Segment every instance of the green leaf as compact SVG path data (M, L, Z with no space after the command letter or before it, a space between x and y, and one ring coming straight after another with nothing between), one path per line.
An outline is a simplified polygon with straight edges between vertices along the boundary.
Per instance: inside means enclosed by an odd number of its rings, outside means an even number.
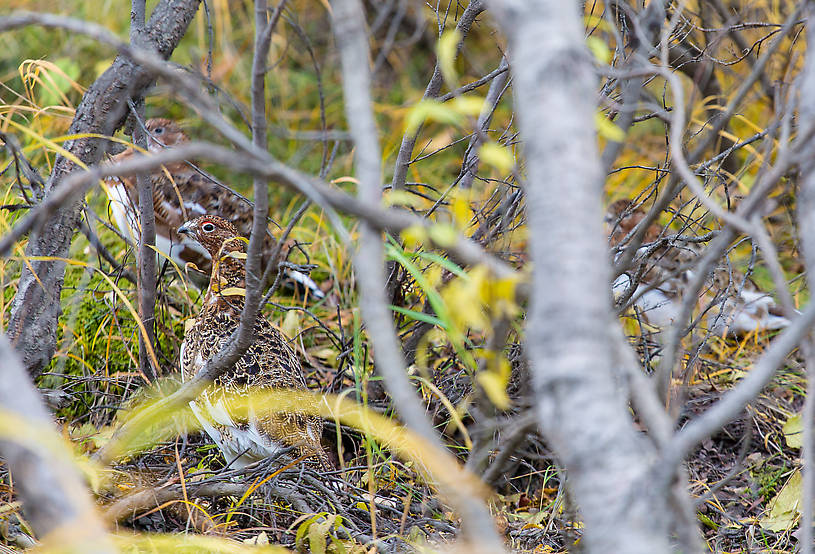
M466 272L462 268L446 258L434 252L419 251L414 254L421 258L435 263L446 269L452 273L460 277L466 276Z
M801 414L797 414L788 418L782 428L787 445L792 448L801 448L803 444L803 419Z
M405 315L411 319L428 323L444 328L445 328L445 324L438 318L426 313L416 311L393 305L389 305L390 309L398 313Z
M796 470L781 490L771 502L769 512L765 517L760 520L761 527L776 532L781 532L791 528L794 524L799 514L803 490L802 476L800 470Z
M446 306L439 293L426 278L425 274L414 264L409 260L404 251L395 242L389 242L386 246L386 257L390 260L394 260L404 267L411 275L427 296L428 301L438 317L442 328L449 328L449 324L450 320Z
M437 49L437 56L440 69L445 80L452 88L457 79L455 68L455 62L457 46L461 39L461 34L457 29L444 31L438 42Z
M698 512L697 516L700 521L706 526L714 530L717 530L719 526L711 519L707 516Z
M602 137L615 142L622 142L625 137L625 133L619 127L609 120L602 113L598 112L595 115L595 122L598 132Z

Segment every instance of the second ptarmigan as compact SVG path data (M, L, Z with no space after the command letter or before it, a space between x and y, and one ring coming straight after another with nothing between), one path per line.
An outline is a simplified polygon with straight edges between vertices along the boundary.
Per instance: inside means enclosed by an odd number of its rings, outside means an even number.
M301 413L279 413L267 407L250 404L248 417L239 417L230 405L230 398L250 398L253 392L276 388L307 389L298 357L285 335L260 313L254 327L252 344L234 366L228 370L190 405L202 426L219 447L230 466L239 468L274 455L284 448L293 447L297 457L304 457L307 464L323 470L332 468L320 441L323 425L321 418ZM238 326L244 304L246 241L229 221L217 216L207 215L185 222L177 231L197 242L208 251L213 261L210 282L200 312L186 334L181 347L180 362L183 380L190 380L225 343Z

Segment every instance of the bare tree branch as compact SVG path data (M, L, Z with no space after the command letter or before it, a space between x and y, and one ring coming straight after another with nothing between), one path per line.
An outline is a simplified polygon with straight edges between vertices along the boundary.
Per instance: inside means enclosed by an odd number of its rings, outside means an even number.
M365 220L378 229L398 234L409 228L422 229L426 234L429 243L447 252L455 260L466 265L485 265L499 278L510 278L516 274L512 267L484 250L479 244L462 236L440 236L433 234L429 221L400 209L375 207L368 205L321 180L280 163L269 156L253 150L251 155L206 142L193 142L147 156L135 156L116 165L95 166L87 171L77 171L65 178L63 185L41 204L16 223L12 230L0 240L0 256L7 256L16 241L26 233L46 223L62 204L83 196L88 188L104 177L114 175L132 175L144 171L151 171L169 163L195 158L204 158L235 170L261 176L279 183L307 196L320 198L320 206L336 209ZM525 288L521 287L519 294L525 296Z
M664 495L648 494L648 461L656 449L633 430L626 403L613 379L614 325L608 294L609 272L601 215L601 172L593 121L596 108L593 70L583 42L583 29L576 4L553 1L492 0L490 4L508 40L516 103L528 174L527 211L535 293L529 307L526 346L532 370L541 429L568 472L570 487L585 521L584 548L589 552L670 552L668 537L672 524L671 507ZM698 538L690 547L699 551Z
M24 367L32 374L38 374L49 362L55 350L57 321L60 309L59 301L65 270L65 262L41 258L24 267L12 306L8 329L9 336L22 355ZM96 133L110 136L121 125L127 109L127 100L141 95L154 79L153 72L120 55L86 92L76 112L69 134ZM145 42L160 58L167 59L184 34L198 7L200 0L162 0L155 8L145 29ZM30 237L25 254L30 257L65 258L81 216L82 198L57 208L47 227ZM67 142L64 147L86 165L97 163L104 155L107 141L96 138L82 138ZM38 17L34 14L16 14L0 20L0 31L29 24L65 25L65 17ZM59 189L63 178L74 169L74 164L59 154L46 185L46 199ZM91 30L105 37L113 36L101 27L80 24L81 31Z
M138 247L138 298L139 314L147 334L139 334L139 364L141 373L152 382L160 372L159 366L154 368L147 351L146 341L155 346L154 326L156 295L156 259L155 248L156 234L152 184L149 174L139 173L137 177L138 208L140 229ZM130 43L139 48L144 48L145 0L131 0L131 18ZM139 97L129 104L135 106L133 132L132 136L134 145L143 150L147 149L146 133L143 125L145 112L143 99Z
M398 189L404 187L410 162L419 132L419 130L407 134L403 137L394 167L394 174L391 184L392 189ZM456 55L460 52L467 34L478 15L485 10L482 0L471 0L456 25L456 29L460 34L460 38L456 48ZM425 91L423 98L435 98L439 95L443 82L443 77L440 66L436 63L433 73Z
M800 526L800 542L802 554L812 554L815 535L813 528L815 521L815 367L812 361L815 344L810 334L803 352L807 354L806 374L807 378L806 395L802 414L803 426L802 463L803 467L802 504ZM801 176L798 198L798 230L809 289L815 291L815 161L815 142L811 138L802 149ZM806 55L800 85L798 105L800 123L802 127L815 128L815 109L811 100L815 94L815 56L811 45L815 45L815 26L811 22L815 14L815 7L808 2L803 15L810 21L806 29L807 40L810 48Z
M676 467L685 457L689 455L694 447L728 422L737 417L748 403L754 399L769 382L782 362L810 331L815 322L815 304L811 303L795 321L776 338L747 375L736 387L726 393L716 404L677 433L665 450L657 466L663 478L661 483L666 484L669 477L664 474L665 468Z
M255 178L254 185L255 200L253 218L253 230L250 237L246 262L247 268L245 300L238 327L220 349L191 380L174 393L162 399L150 410L145 410L117 430L113 438L127 437L138 431L154 414L178 409L197 397L209 384L235 364L254 341L253 332L260 308L264 284L261 271L261 255L266 232L266 221L268 213L268 191L267 178ZM278 20L267 22L265 2L258 0L256 7L256 40L253 67L253 145L260 151L265 153L266 138L264 85L265 73L265 61L268 51L272 25ZM100 448L94 458L107 462L118 456L119 452L111 448ZM171 149L172 153L178 154L182 147ZM264 172L257 172L259 176L264 177ZM110 444L117 443L113 439Z
M386 282L384 253L380 231L366 221L362 223L358 251L355 257L355 271L359 286L361 309L374 348L373 353L378 372L383 375L387 388L404 423L435 447L443 448L408 377L385 293ZM334 33L341 52L345 108L355 146L357 174L359 179L358 196L361 203L375 209L380 208L382 200L380 153L378 135L374 119L370 93L369 51L362 8L359 0L332 0ZM495 529L489 510L481 500L459 490L446 490L462 518L462 531L467 541L487 551L499 552L504 549Z

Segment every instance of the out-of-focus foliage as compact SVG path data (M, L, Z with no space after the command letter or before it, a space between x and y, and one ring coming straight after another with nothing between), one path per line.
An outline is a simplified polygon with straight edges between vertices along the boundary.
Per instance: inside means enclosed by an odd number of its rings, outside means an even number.
M468 33L462 55L455 57L457 6L440 15L419 2L407 6L397 26L379 2L367 2L375 83L375 108L387 184L404 133L419 133L404 189L384 188L385 202L425 216L432 222L429 232L414 227L385 243L393 285L389 298L414 382L451 451L463 461L481 449L487 454L471 469L482 472L497 449L497 428L530 405L529 383L521 347L524 307L514 296L516 280L500 280L481 267L464 267L425 245L428 232L439 245L464 232L525 274L527 232L518 178L524 176L510 89L503 94L477 150L481 163L470 188L458 187L476 120L484 110L488 83L445 102L421 98L437 57L448 92L480 78L499 66L504 48L484 14ZM67 436L88 452L107 441L119 411L139 404L138 346L135 286L99 256L84 235L76 234L66 272L57 356L38 384L57 393L54 407ZM337 424L330 431L340 466L359 490L385 493L406 505L390 511L362 498L354 507L354 521L330 512L304 513L275 499L219 500L198 508L215 522L218 533L249 541L268 531L271 541L318 551L342 551L355 546L339 529L369 518L375 536L378 509L387 515L387 533L401 535L412 545L449 537L458 520L422 483L418 460L399 462L388 449L386 437L362 426L354 432ZM737 464L737 443L745 427L756 427L763 439L745 457L745 469L725 489L726 497L709 499L698 510L712 548L738 550L752 539L791 552L790 526L767 525L768 518L791 524L795 517L797 448L783 422L801 407L802 373L788 367L747 417L705 446L691 464L692 491L700 497ZM346 129L338 57L330 30L330 18L324 2L292 0L272 38L267 86L271 154L346 191L355 191L354 152L347 140L315 140L308 132ZM387 413L388 403L373 365L360 315L351 264L352 248L341 242L318 207L311 206L293 228L292 262L315 265L311 276L327 290L327 301L319 302L280 290L265 311L298 344L310 385ZM0 35L0 131L15 138L43 179L47 178L85 88L108 67L115 53L87 38L62 31L30 27ZM732 99L789 12L790 3L768 0L718 11L718 2L685 2L670 42L689 107L688 149ZM196 72L227 118L248 134L253 27L252 4L236 0L208 0L171 60ZM602 103L595 119L600 149L620 139L624 145L605 182L605 200L652 197L668 180L667 126L674 100L664 78L646 78L634 124L626 132L618 126L618 84L597 74ZM578 535L551 454L536 435L495 479L494 512L513 548L560 550ZM686 384L690 413L743 376L766 342L766 333L737 338L708 336L703 349L694 333L686 337ZM800 71L805 46L799 32L787 36L707 157L767 130L777 121L778 98L764 90L768 83L789 83ZM143 486L151 486L182 468L192 482L210 478L223 463L204 440L185 447L171 435L141 458L122 461L113 490L99 495L108 504ZM174 378L185 321L195 314L200 293L166 264L160 281L156 355L164 374ZM758 140L711 164L706 178L719 205L735 206L750 190L765 161L774 157L777 142ZM793 222L795 191L791 186L777 188L766 220L797 307L808 302ZM2 8L56 12L98 23L126 38L130 20L120 1L13 1ZM585 2L586 45L598 64L619 65L621 15L599 2ZM118 262L133 270L135 251L112 229L107 198L98 186L87 195L87 222ZM190 136L225 143L161 82L146 100L147 116L179 119ZM685 191L657 221L673 233L701 236L719 224ZM34 202L36 192L11 164L1 178L0 232L6 231ZM189 536L186 544L170 537L141 534L121 539L123 550L237 551L236 543ZM26 263L23 240L9 259L0 261L0 311L6 323L20 268ZM754 261L754 246L741 240L728 252L729 262L765 291L773 288L766 269ZM624 328L650 370L659 347L649 328L631 310L622 316ZM284 228L303 200L284 187L272 184L270 216ZM180 517L146 510L128 523L143 531L184 531ZM202 162L207 171L244 194L250 193L250 176ZM0 482L0 517L17 511L8 479ZM420 504L421 516L409 512L411 502ZM355 238L356 221L344 219ZM1 167L12 162L5 151Z

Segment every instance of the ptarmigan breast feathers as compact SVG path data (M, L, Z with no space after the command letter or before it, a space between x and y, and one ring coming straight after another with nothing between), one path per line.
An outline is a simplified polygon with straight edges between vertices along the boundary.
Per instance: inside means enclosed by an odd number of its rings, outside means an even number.
M207 214L218 214L234 224L241 235L247 236L251 230L254 208L240 196L203 175L188 162L177 162L166 166L150 175L156 228L156 248L183 268L190 262L202 273L198 279L204 283L211 267L211 254L197 242L177 233L177 229L186 221ZM112 216L121 233L133 243L137 243L140 232L138 217L138 198L136 177L110 177L105 180ZM152 153L190 141L176 122L167 119L155 118L147 121L148 149ZM286 268L285 273L288 279L309 290L312 297L323 298L324 294L314 282L305 274ZM268 259L275 246L274 240L267 234L264 243L264 256ZM135 150L130 148L113 157L111 162L118 162L135 154Z
M156 226L156 247L183 267L187 262L202 263L202 269L208 270L208 253L196 243L179 236L175 231L183 222L208 212L190 197L190 192L200 187L191 187L192 169L181 162L169 165L150 175ZM111 215L121 233L134 244L138 242L140 227L138 219L138 198L136 176L126 177L109 177L105 179L105 189L109 198ZM188 138L176 123L170 120L157 118L146 121L148 152L157 152L166 147L171 147L188 142ZM112 158L111 162L120 162L136 154L136 149L129 148ZM209 183L209 192L214 192L215 183Z
M307 464L323 469L331 468L320 442L323 424L320 418L300 413L279 414L259 406L250 406L249 417L245 419L235 417L229 403L228 394L242 396L258 390L276 388L307 389L298 357L286 336L260 314L255 324L252 344L236 364L215 381L196 401L189 403L196 417L233 467L242 467L275 454L288 445L294 447L299 456L306 456ZM240 236L235 226L222 217L206 215L184 223L177 231L194 240L208 251L214 261L210 282L201 310L185 337L181 347L180 362L183 380L190 380L224 344L238 326L244 303L246 239Z

